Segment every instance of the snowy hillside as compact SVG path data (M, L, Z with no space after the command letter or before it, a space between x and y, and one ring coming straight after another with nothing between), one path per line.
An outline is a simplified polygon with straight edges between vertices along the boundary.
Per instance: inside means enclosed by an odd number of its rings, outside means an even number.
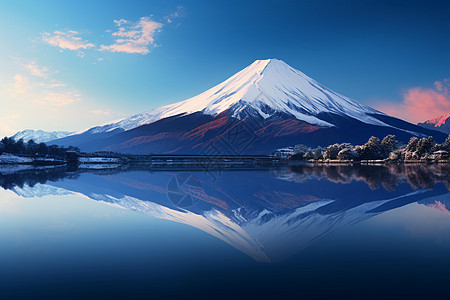
M57 131L49 132L41 130L31 130L27 129L29 130L24 130L16 133L16 134L12 136L13 139L17 141L21 139L25 142L32 140L37 143L45 142L61 138L63 138L72 134L72 132L62 131Z

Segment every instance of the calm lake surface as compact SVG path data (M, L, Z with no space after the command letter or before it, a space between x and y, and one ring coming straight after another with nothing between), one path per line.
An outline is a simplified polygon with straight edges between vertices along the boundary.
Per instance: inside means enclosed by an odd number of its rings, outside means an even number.
M450 298L450 169L448 165L434 166L412 166L302 166L255 170L151 170L145 167L124 167L96 170L88 169L72 171L64 169L0 168L0 299L168 299L278 299L285 297L311 299Z

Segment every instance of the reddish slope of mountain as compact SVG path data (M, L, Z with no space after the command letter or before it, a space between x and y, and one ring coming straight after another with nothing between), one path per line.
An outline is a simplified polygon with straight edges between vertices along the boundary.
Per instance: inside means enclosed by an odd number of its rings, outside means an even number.
M327 117L339 123L339 127L322 127L298 120L289 115L279 114L267 119L256 117L248 117L242 120L231 117L228 111L224 112L216 116L207 115L200 113L171 117L99 140L95 144L81 145L86 151L101 150L140 154L156 153L161 154L191 154L214 155L232 154L236 155L245 154L270 154L274 149L299 144L304 144L312 146L322 145L323 146L342 141L358 144L364 143L372 135L383 137L388 134L395 134L399 140L406 141L412 136L405 131L384 126L378 126L367 124L353 118L331 115Z
M434 119L428 120L422 123L418 123L419 126L430 129L438 130L445 133L450 134L450 113L448 113L444 115Z

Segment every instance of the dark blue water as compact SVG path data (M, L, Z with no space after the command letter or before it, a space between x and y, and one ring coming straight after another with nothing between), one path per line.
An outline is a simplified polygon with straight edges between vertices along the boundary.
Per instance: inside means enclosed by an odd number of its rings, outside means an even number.
M448 166L394 166L326 167L301 166L288 168L261 170L182 171L168 170L152 171L142 167L102 170L29 169L21 170L0 170L0 250L0 299L9 299L259 299L300 298L311 299L448 298L450 278L450 179Z

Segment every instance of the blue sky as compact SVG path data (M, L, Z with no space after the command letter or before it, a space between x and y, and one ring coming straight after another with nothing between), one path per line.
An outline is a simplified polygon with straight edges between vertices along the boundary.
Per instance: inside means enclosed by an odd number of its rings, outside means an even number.
M448 92L450 73L450 20L450 5L448 1L183 1L16 1L2 0L0 7L0 137L27 128L50 130L78 130L160 106L189 98L219 83L257 59L278 58L338 92L392 114L414 121L450 110L450 98Z

